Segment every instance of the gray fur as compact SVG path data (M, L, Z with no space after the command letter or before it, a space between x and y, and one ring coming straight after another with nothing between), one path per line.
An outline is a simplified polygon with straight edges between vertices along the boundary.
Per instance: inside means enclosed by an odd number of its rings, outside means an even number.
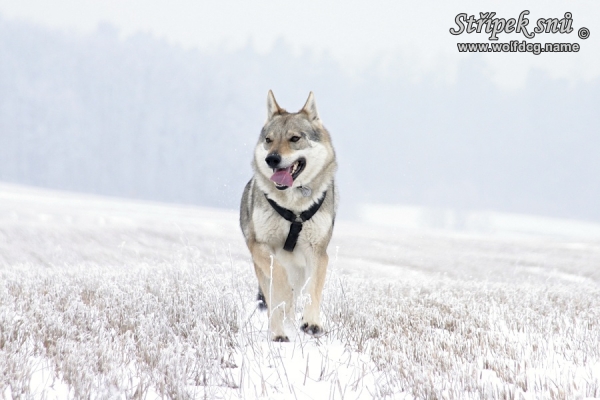
M273 94L269 92L267 103L267 120L259 136L252 163L254 174L244 189L240 210L240 223L243 234L253 259L260 287L268 305L284 302L287 315L292 315L294 305L292 300L304 286L315 301L305 307L304 319L305 332L314 335L322 334L319 312L321 293L328 259L326 250L332 235L338 200L334 180L337 164L329 133L323 126L319 117L312 91L303 109L296 113L288 113L277 104ZM291 252L283 251L283 245L289 231L290 223L279 215L268 202L265 195L282 207L299 214L307 210L323 196L323 192L327 192L324 202L314 216L303 224L296 248ZM301 159L305 159L305 167L296 177L292 186L284 190L278 190L270 179L274 170L266 164L265 157L269 154L278 154L282 156L281 168L285 168ZM277 308L268 312L275 313L270 320L272 338L285 338L281 310ZM310 196L304 197L302 188L309 188ZM267 288L273 289L270 294Z

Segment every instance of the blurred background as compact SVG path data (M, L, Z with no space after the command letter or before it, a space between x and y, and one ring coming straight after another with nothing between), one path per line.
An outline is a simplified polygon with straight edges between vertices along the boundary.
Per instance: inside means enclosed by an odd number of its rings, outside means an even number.
M600 235L600 4L596 1L561 2L549 1L529 2L527 8L517 1L495 2L304 1L296 2L113 0L0 1L0 181L95 194L236 209L244 186L252 174L250 163L257 138L266 117L266 94L272 88L280 105L293 112L301 108L312 89L324 124L332 135L339 160L340 214L341 218L411 227L426 227L484 231L512 230ZM579 42L580 52L533 55L529 53L458 53L456 42L488 42L489 33L450 35L457 13L494 12L502 18L517 18L524 9L530 10L530 31L538 18L560 18L571 11L574 31L570 34L540 34L528 42ZM525 39L522 34L501 34L500 42ZM590 39L582 40L576 34L581 26L590 29Z

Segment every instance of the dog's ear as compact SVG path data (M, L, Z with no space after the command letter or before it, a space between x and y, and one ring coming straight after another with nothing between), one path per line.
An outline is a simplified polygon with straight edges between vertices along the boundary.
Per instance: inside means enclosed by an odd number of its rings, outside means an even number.
M276 101L272 91L270 89L268 93L267 104L268 117L267 121L271 121L270 120L277 115L282 115L285 111L284 109L280 108Z
M320 124L320 121L314 96L313 92L311 91L305 104L300 112L302 112L306 114L308 118L311 123L316 123Z

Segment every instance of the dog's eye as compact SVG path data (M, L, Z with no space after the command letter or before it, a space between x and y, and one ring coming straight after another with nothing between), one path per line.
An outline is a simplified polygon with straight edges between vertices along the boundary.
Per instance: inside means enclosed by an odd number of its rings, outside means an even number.
M296 141L300 140L300 136L294 136L290 138L290 141L293 142L298 142Z
M272 142L272 139L271 139L267 137L265 140L266 143L268 144Z

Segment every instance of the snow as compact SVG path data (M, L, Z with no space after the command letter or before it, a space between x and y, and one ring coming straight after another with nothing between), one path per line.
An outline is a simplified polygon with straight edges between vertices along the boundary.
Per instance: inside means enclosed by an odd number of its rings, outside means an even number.
M473 211L436 208L419 206L372 204L365 204L360 207L359 215L362 222L385 226L424 229L436 229L455 230L463 232L493 234L499 236L533 235L576 238L580 237L590 240L600 240L600 224L596 223L560 218L553 218L520 214L485 211Z
M297 317L286 321L291 343L272 343L267 338L267 315L255 310L256 280L234 211L117 199L0 184L0 394L5 398L203 398L344 399L383 398L592 398L600 396L600 242L585 237L492 235L377 226L338 221L329 251L331 261L324 293L323 312L326 334L317 340L299 332Z

